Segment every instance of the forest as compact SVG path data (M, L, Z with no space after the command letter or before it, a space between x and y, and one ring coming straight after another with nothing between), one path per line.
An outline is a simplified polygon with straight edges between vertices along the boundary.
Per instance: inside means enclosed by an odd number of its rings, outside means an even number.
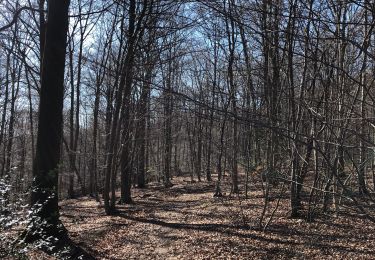
M369 0L13 0L0 0L0 259L355 259L375 259L375 2Z

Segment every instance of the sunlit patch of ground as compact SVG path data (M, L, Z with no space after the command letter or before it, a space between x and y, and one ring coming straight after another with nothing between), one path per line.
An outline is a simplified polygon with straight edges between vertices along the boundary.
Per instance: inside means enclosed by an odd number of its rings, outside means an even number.
M244 195L229 197L229 183L224 183L223 191L227 194L222 198L214 198L214 184L206 182L189 183L187 178L179 177L173 180L174 186L168 189L163 188L161 184L153 184L143 190L134 189L133 196L135 205L118 205L119 213L115 216L105 216L103 207L93 199L83 198L76 200L68 200L61 203L62 220L69 231L72 239L98 259L248 259L333 259L373 259L375 255L375 224L363 218L347 215L336 218L330 217L320 217L310 224L304 220L288 218L289 203L286 193L280 201L280 205L266 231L259 228L259 217L262 211L264 202L261 191L249 191L249 198L245 200ZM267 222L270 215L276 205L279 192L274 191L275 198L270 202L263 224Z

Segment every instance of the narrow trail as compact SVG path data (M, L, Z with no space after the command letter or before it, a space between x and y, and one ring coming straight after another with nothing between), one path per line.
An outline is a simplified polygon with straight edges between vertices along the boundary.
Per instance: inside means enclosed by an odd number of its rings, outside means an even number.
M267 232L262 232L257 226L259 215L262 209L262 198L255 193L251 194L250 199L241 201L242 213L238 198L213 198L214 184L205 182L199 183L186 182L183 178L175 178L173 188L166 189L157 184L151 185L148 189L142 190L134 189L134 205L118 205L119 211L116 216L105 216L103 208L96 201L86 198L61 202L62 219L74 241L100 259L259 259L271 259L332 258L336 259L351 258L371 259L375 253L375 228L365 220L354 220L349 217L317 221L312 223L287 218L287 199L282 200L281 207ZM365 227L359 232L354 229L361 225ZM228 193L228 188L223 190Z

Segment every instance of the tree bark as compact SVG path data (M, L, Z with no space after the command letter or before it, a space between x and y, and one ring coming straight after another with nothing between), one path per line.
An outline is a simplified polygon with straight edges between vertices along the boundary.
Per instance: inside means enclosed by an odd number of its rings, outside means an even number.
M60 157L60 150L62 134L64 78L66 44L68 25L68 12L70 1L48 0L48 22L46 28L46 38L42 65L42 80L40 97L38 129L36 151L33 173L34 178L31 196L32 213L31 224L31 230L26 237L32 240L40 238L44 235L59 237L65 232L59 219L58 196L58 176ZM33 232L36 230L42 232Z

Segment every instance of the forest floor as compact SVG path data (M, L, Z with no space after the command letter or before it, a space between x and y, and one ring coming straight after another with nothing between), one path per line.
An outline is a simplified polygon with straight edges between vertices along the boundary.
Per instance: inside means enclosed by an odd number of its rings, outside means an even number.
M98 259L242 259L375 259L375 224L356 214L341 215L335 218L331 216L321 216L310 222L300 219L290 219L287 193L281 196L279 191L274 193L274 197L271 201L262 224L265 225L279 200L279 206L265 232L259 225L259 218L263 209L264 201L261 191L250 191L248 199L229 195L230 188L228 179L223 184L224 197L218 198L213 197L215 187L213 183L203 182L189 182L188 178L178 177L173 179L174 186L167 189L160 184L154 183L144 190L134 189L133 195L134 205L118 205L118 214L114 216L105 216L103 207L93 199L86 197L61 202L61 218L74 242ZM37 255L37 259L41 259L41 255Z

